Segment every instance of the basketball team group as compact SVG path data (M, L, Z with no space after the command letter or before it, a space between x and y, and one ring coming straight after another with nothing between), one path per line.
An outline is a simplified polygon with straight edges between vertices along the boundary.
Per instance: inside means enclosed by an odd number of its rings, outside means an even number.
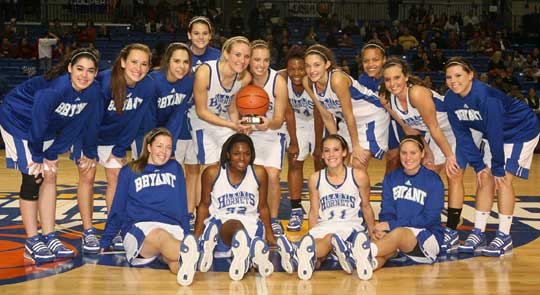
M354 78L337 68L332 51L323 45L293 46L288 53L285 70L270 69L270 48L267 42L238 36L227 39L220 51L209 46L213 29L209 19L198 16L189 21L188 43L170 43L159 65L151 65L151 51L146 45L135 43L123 47L110 70L98 71L99 53L89 48L77 49L42 76L33 77L8 93L0 107L0 131L5 144L7 167L21 171L20 210L26 234L25 257L39 264L74 256L76 251L64 245L55 229L58 157L69 151L79 173L77 199L83 225L82 252L90 256L109 251L124 251L128 264L141 267L158 259L167 265L182 286L192 284L196 271L209 272L216 257L230 257L229 277L240 281L253 266L264 278L275 271L269 257L269 247L276 247L283 270L307 281L326 259L337 259L343 271L368 281L388 260L399 255L418 263L435 263L438 256L452 250L497 257L512 250L511 228L515 199L512 183L514 177L527 178L540 131L538 119L527 105L476 79L474 68L462 57L449 58L445 70L448 92L443 95L423 86L401 58L387 57L384 45L377 41L369 41L360 49L364 73ZM289 241L278 217L281 194L280 176L285 156L288 160L287 174L291 209L287 231L301 231L304 215L301 199L304 160L313 159L316 172L308 177L309 200L308 233L297 242ZM463 174L469 164L476 173L474 228L460 245L457 229L464 200ZM107 182L105 197L108 215L104 233L99 238L93 224L93 199L96 168L103 165ZM386 175L383 180L381 210L377 221L370 202L369 162L386 157ZM486 240L485 228L496 195L497 199L499 227L493 240ZM446 195L439 173L448 179L448 202L446 227L440 223ZM129 148L133 159L125 159Z

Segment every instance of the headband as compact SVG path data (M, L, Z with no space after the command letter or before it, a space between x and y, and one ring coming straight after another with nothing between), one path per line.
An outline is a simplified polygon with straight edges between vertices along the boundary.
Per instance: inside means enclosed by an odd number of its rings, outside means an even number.
M313 53L320 55L326 60L324 61L328 61L329 60L327 56L322 52L316 49L312 49L308 50L305 54L305 56L306 56Z
M446 66L447 68L451 65L453 64L460 65L465 68L470 70L470 67L467 65L461 62L457 61L453 61L449 62Z
M375 43L369 43L364 46L363 45L362 51L363 51L368 48L370 47L374 47L378 48L383 51L384 54L386 54L386 52L384 48L379 45Z
M405 142L413 142L417 144L422 149L420 150L424 150L424 145L422 141L420 141L415 137L404 137L406 138L402 139L399 146L401 147Z
M250 46L251 49L254 49L258 47L263 47L269 49L269 47L267 43L262 41L258 41L260 42L252 42Z
M76 57L77 57L81 55L86 55L90 56L97 64L98 60L97 57L95 55L88 51L82 51L73 55L70 60L70 64L71 62L72 64Z
M210 22L207 17L201 16L196 16L198 17L194 17L188 24L188 28L192 29L191 28L191 26L196 22L201 21L207 24L210 30L212 30L212 26Z

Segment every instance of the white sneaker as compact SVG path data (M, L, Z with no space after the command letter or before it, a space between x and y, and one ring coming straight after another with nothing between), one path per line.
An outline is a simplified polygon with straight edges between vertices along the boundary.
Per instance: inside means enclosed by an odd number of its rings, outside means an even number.
M371 257L370 240L366 233L362 232L358 232L354 238L352 252L354 258L356 262L357 273L359 278L363 280L368 280L372 278L373 272L373 265L371 261Z
M199 265L199 271L203 272L207 272L211 267L213 262L214 254L214 250L218 242L218 234L219 230L216 222L210 221L207 225L203 234L200 238L201 249Z
M274 269L273 264L269 260L269 249L266 243L260 237L256 237L252 240L251 247L251 254L252 264L257 267L259 272L261 276L266 277L273 273Z
M293 273L296 269L298 265L298 262L296 257L295 248L291 242L283 235L283 236L278 237L277 242L277 249L279 254L281 258L281 265L284 270L288 273Z
M248 235L244 228L237 231L233 237L231 246L233 259L231 263L229 271L229 275L232 280L238 281L242 279L244 275L249 269L250 247L250 243Z
M314 271L317 258L316 257L315 246L315 242L313 237L309 234L304 236L301 240L297 250L298 264L298 277L303 280L307 280L311 279L313 271Z
M191 284L193 280L199 258L200 252L199 254L198 243L195 237L191 233L184 238L184 239L180 247L180 266L179 270L177 274L177 281L179 285L187 286Z
M351 274L353 270L353 264L351 261L351 257L350 253L349 248L346 243L339 235L335 234L333 234L331 239L331 243L333 247L334 252L338 258L339 263L343 270L347 272L349 274Z

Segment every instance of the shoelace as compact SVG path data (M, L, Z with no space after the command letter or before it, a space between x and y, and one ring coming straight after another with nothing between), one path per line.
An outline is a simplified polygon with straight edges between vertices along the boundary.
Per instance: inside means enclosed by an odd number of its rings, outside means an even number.
M470 234L465 243L467 244L471 244L475 245L480 243L481 241L481 237L475 234Z
M30 246L32 251L37 253L49 248L41 241L40 241L36 243Z
M48 244L48 246L51 250L51 251L55 252L60 251L67 250L63 244L62 244L58 238L53 238L55 239L50 240Z
M85 235L84 239L85 243L86 244L91 245L95 245L99 244L98 240L96 235L92 234L88 234L90 235Z
M293 214L290 219L290 223L296 224L294 223L299 224L303 221L299 215Z
M504 245L504 241L501 238L497 237L496 238L491 241L493 242L491 242L489 247L492 248L500 248Z
M272 225L271 226L273 231L276 232L281 233L283 232L281 227L280 224L276 223L272 223Z

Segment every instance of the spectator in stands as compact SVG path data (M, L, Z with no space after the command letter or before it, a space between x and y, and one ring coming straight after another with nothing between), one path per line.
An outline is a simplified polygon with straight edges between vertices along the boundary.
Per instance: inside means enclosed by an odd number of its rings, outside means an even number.
M352 17L348 19L348 21L347 25L343 28L343 32L348 34L351 35L359 35L360 33L360 29L357 24L355 20Z
M491 42L491 46L495 52L496 51L498 50L502 51L510 49L510 44L503 36L501 31L497 31L494 38L493 38Z
M235 9L232 14L229 24L231 31L231 35L234 36L240 36L244 34L244 21L241 15L241 13L240 9Z
M306 33L304 37L304 45L309 46L310 46L317 43L318 38L313 25L312 25Z
M459 39L458 33L456 31L452 30L449 32L448 39L448 49L461 49L462 47L462 45Z
M447 59L443 52L441 50L437 49L435 52L435 56L430 60L430 67L432 71L437 71L435 72L443 71L446 63L447 61Z
M401 54L403 50L403 48L399 45L397 40L392 36L392 34L388 28L385 28L383 34L380 38L384 45L388 48L389 54Z
M432 76L426 75L423 80L422 79L423 84L426 88L433 89L433 83L431 77Z
M531 87L532 88L529 88L527 97L526 99L527 103L532 110L537 114L539 114L540 112L540 105L539 98L536 94L536 92L535 88Z
M446 40L442 37L441 32L442 31L436 30L435 30L433 36L429 42L431 43L435 43L437 44L437 48L442 49L446 49L448 48L448 44Z
M494 77L500 75L501 72L504 71L504 63L502 59L502 52L500 51L496 51L491 57L489 60L488 67L488 72L490 76Z
M344 33L343 33L338 43L338 46L341 47L353 47L352 39L351 38L348 34Z
M17 58L33 59L37 58L36 57L35 45L31 44L28 42L28 38L24 37L22 38L21 38L17 46L16 50L16 54L15 54Z
M477 16L472 13L474 13L472 10L468 12L470 13L464 17L463 18L463 26L468 27L466 26L470 26L470 28L466 30L472 30L472 28L480 23L480 22Z
M489 77L487 73L481 73L479 76L479 80L484 83L487 84L489 84Z
M506 67L505 71L501 71L501 75L502 79L504 92L508 93L512 91L516 86L519 92L520 85L517 79L514 75L513 66L508 66L510 67ZM514 96L515 98L515 95L511 95Z
M65 38L64 38L68 43L68 44L76 41L77 39L78 41L78 36L80 35L80 31L81 31L79 27L78 22L74 21L71 27L66 34ZM62 37L58 36L58 40L59 39Z
M371 26L369 21L365 20L363 24L360 28L360 36L361 36L363 41L367 41L370 38L372 30Z
M161 32L170 33L174 33L176 29L170 17L165 17L165 19L163 25L160 29Z
M38 39L38 56L40 63L40 70L47 71L51 69L52 65L52 56L53 46L57 44L59 37L52 33L48 32Z
M420 70L423 66L424 62L423 59L423 55L425 52L424 48L422 46L418 46L415 55L411 58L412 66L413 71L420 71Z
M49 26L49 32L50 32L61 38L64 38L66 34L66 30L63 27L59 19L55 18L57 19L54 19L52 25Z
M145 26L146 33L155 33L160 31L161 29L161 24L155 20L154 19L150 19L150 20Z
M348 61L346 58L341 58L340 62L340 66L341 70L350 75L351 73L351 72Z
M467 48L468 51L475 56L479 55L484 53L486 49L486 45L484 40L478 32L475 32L472 39L466 42Z
M106 39L110 40L111 38L110 32L109 31L105 23L104 23L100 26L100 30L98 32L97 37Z
M444 31L445 30L448 32L455 31L458 33L459 33L460 29L459 25L455 16L451 16L446 23L444 27Z
M419 44L418 40L413 36L411 35L409 29L404 27L403 31L403 35L401 35L398 39L398 44L402 46L404 50L410 50L408 49L416 48Z
M85 28L81 30L77 37L77 39L79 43L88 42L94 42L97 36L97 31L92 20L87 20Z
M7 37L2 37L2 40L0 44L0 58L15 58L16 56L15 48L14 47Z
M531 53L530 52L527 56L524 69L523 70L524 75L527 80L531 80L538 81L538 77L540 77L540 71L538 62L534 59Z

